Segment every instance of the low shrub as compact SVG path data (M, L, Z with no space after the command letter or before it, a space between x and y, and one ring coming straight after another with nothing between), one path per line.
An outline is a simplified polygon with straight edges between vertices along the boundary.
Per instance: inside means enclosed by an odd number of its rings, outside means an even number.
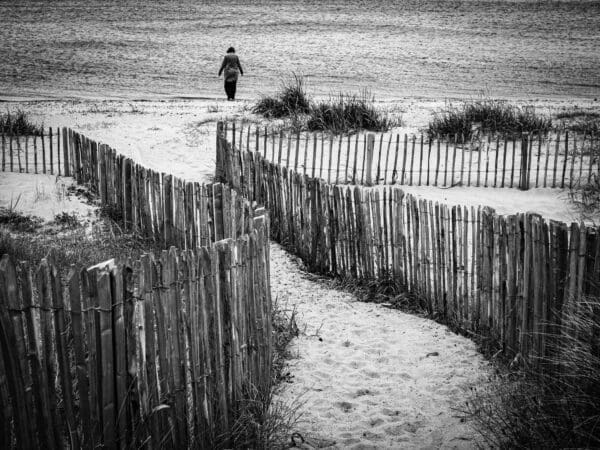
M342 94L311 106L309 112L309 117L306 125L309 131L327 131L336 134L347 133L361 130L382 131L386 131L399 124L393 120L385 113L377 109L374 105L374 99L367 91L363 91L360 96L346 94Z
M21 110L17 110L16 113L7 112L6 114L0 114L0 131L6 134L19 135L42 135L43 131L43 127L35 123L29 118L27 113Z
M571 309L563 314L563 322L546 335L549 346L548 354L538 361L540 369L526 367L516 370L502 370L486 390L476 390L466 404L468 413L475 421L477 429L492 448L600 448L600 334L600 299L593 299L578 303L577 310Z
M552 122L550 118L537 115L533 108L521 108L499 100L483 100L479 101L466 102L458 106L449 105L440 112L435 113L427 128L427 133L430 138L438 138L446 136L456 136L460 140L467 140L471 139L474 127L478 127L482 132L514 135L526 132L548 132L552 126Z

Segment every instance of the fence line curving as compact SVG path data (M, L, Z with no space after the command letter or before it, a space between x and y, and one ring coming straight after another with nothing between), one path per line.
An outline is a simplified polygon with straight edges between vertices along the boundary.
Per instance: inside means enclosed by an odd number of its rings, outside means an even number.
M545 219L535 214L497 215L492 208L453 206L417 199L397 186L366 187L328 184L324 180L307 176L266 160L260 152L239 151L226 137L221 124L217 131L218 146L217 173L220 180L228 183L246 197L265 205L270 214L272 238L287 245L300 256L311 270L360 280L399 284L422 300L430 312L467 332L494 339L509 354L534 363L546 351L545 332L561 321L561 313L569 308L581 308L587 295L600 295L600 238L598 228L575 223L569 225Z
M166 248L177 245L157 256L146 254L138 261L111 260L86 269L73 268L63 284L50 255L36 269L15 263L5 254L0 262L0 448L87 448L104 447L209 448L234 446L238 420L268 397L271 379L272 335L269 275L269 220L264 209L256 207L223 184L201 185L149 170L109 148L71 130L63 129L59 146L30 166L21 160L22 168L71 176L98 196L103 207L111 209L113 217L121 217L124 227L154 239Z

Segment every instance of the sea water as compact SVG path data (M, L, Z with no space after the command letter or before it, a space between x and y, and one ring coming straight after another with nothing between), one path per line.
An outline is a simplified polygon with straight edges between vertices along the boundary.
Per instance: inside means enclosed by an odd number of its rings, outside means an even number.
M222 79L216 77L224 53L229 46L235 46L245 72L239 83L238 97L249 98L271 94L293 73L304 76L309 91L314 97L368 91L380 101L411 97L438 99L486 96L513 99L600 98L600 1L466 0L410 0L266 1L96 0L0 0L0 98L102 98L155 99L181 97L223 97Z

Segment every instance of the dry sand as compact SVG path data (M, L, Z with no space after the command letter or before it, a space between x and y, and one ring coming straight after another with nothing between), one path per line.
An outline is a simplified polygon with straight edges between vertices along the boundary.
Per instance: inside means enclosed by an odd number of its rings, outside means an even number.
M299 262L274 243L271 247L271 270L272 294L282 309L296 308L301 335L292 342L290 368L293 377L277 398L286 404L299 405L302 415L296 430L313 445L334 448L474 448L479 441L469 423L461 421L461 409L470 387L485 384L490 368L471 341L430 320L403 313L377 304L360 302L353 295L331 288L331 281L318 278L303 271Z
M273 243L271 258L272 296L289 307L297 307L301 336L291 343L294 357L290 362L291 382L284 384L278 398L286 402L298 402L303 417L296 430L306 437L324 439L321 444L332 444L336 448L471 448L479 443L469 423L462 422L455 408L460 407L470 387L485 384L490 369L472 342L431 321L377 305L358 302L353 295L333 289L328 282L305 273L295 258ZM215 121L225 117L258 120L249 113L247 103L218 101L128 102L73 102L8 103L10 109L20 108L30 112L47 126L68 126L109 145L147 166L191 180L210 182L214 168ZM550 190L521 193L515 189L411 188L411 192L436 200L477 205L483 203L496 208L500 214L532 210L567 221L573 215L564 192ZM0 173L0 206L9 206L21 194L17 209L50 218L58 212L72 207L72 200L56 193L65 189L61 185L70 181L55 177ZM390 110L401 110L406 124L399 132L410 132L423 127L440 102L414 103L401 106L387 105ZM85 215L90 213L76 206L71 209ZM560 109L562 104L552 104L545 107Z
M0 207L15 210L27 215L39 217L47 222L52 221L57 214L64 213L77 216L80 222L90 220L95 217L95 207L83 202L68 189L72 186L76 186L75 179L68 177L61 177L50 175L0 172Z

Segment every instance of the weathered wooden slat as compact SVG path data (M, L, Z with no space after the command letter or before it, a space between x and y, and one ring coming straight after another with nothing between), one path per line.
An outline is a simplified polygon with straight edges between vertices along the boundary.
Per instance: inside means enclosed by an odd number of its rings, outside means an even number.
M2 156L2 171L6 171L6 141L5 134L3 130L0 130L0 137Z
M52 327L52 287L50 277L50 266L44 257L36 273L36 284L37 290L40 300L40 329L42 341L41 347L42 359L41 361L43 381L43 385L46 389L44 395L48 410L48 415L52 421L51 436L54 448L61 448L63 444L61 435L63 431L61 415L57 411L57 406L58 400L55 385L57 370L57 363L53 343L54 337Z
M393 168L392 179L391 184L395 184L397 180L396 176L397 174L397 165L398 157L400 142L400 134L396 135L396 141L395 152Z
M63 299L62 285L55 266L51 265L49 269L50 283L52 294L52 301L54 325L55 349L57 357L58 374L60 379L61 393L62 401L69 440L69 445L73 448L79 448L80 445L77 430L75 414L75 407L73 395L73 385L71 377L70 357L68 351L66 339L67 331L65 309L66 305Z
M439 139L436 140L437 144L436 149L437 149L436 158L436 165L435 176L433 184L434 186L438 186L438 181L440 162L441 155L440 151L440 147L441 143L440 143Z
M400 179L400 184L405 184L405 173L406 169L407 153L408 141L408 137L405 133L404 137L403 158L402 163L402 167Z
M447 182L447 178L449 170L448 171L449 159L449 144L450 138L448 134L445 138L445 149L444 170L444 177L443 186L448 186Z
M73 337L73 354L75 366L75 373L77 380L77 390L79 401L78 419L81 423L82 437L82 447L88 449L93 448L92 433L92 427L90 415L89 384L89 378L86 365L84 328L82 310L82 299L80 283L80 271L74 268L71 268L67 277L67 285L69 296L71 322L71 326Z
M22 308L17 289L17 277L15 266L6 253L0 260L0 347L4 361L4 365L9 393L11 399L13 415L15 436L17 447L24 448L32 448L36 446L35 431L36 422L32 420L34 403L31 390L32 380L26 357L26 345L24 324L21 312Z

